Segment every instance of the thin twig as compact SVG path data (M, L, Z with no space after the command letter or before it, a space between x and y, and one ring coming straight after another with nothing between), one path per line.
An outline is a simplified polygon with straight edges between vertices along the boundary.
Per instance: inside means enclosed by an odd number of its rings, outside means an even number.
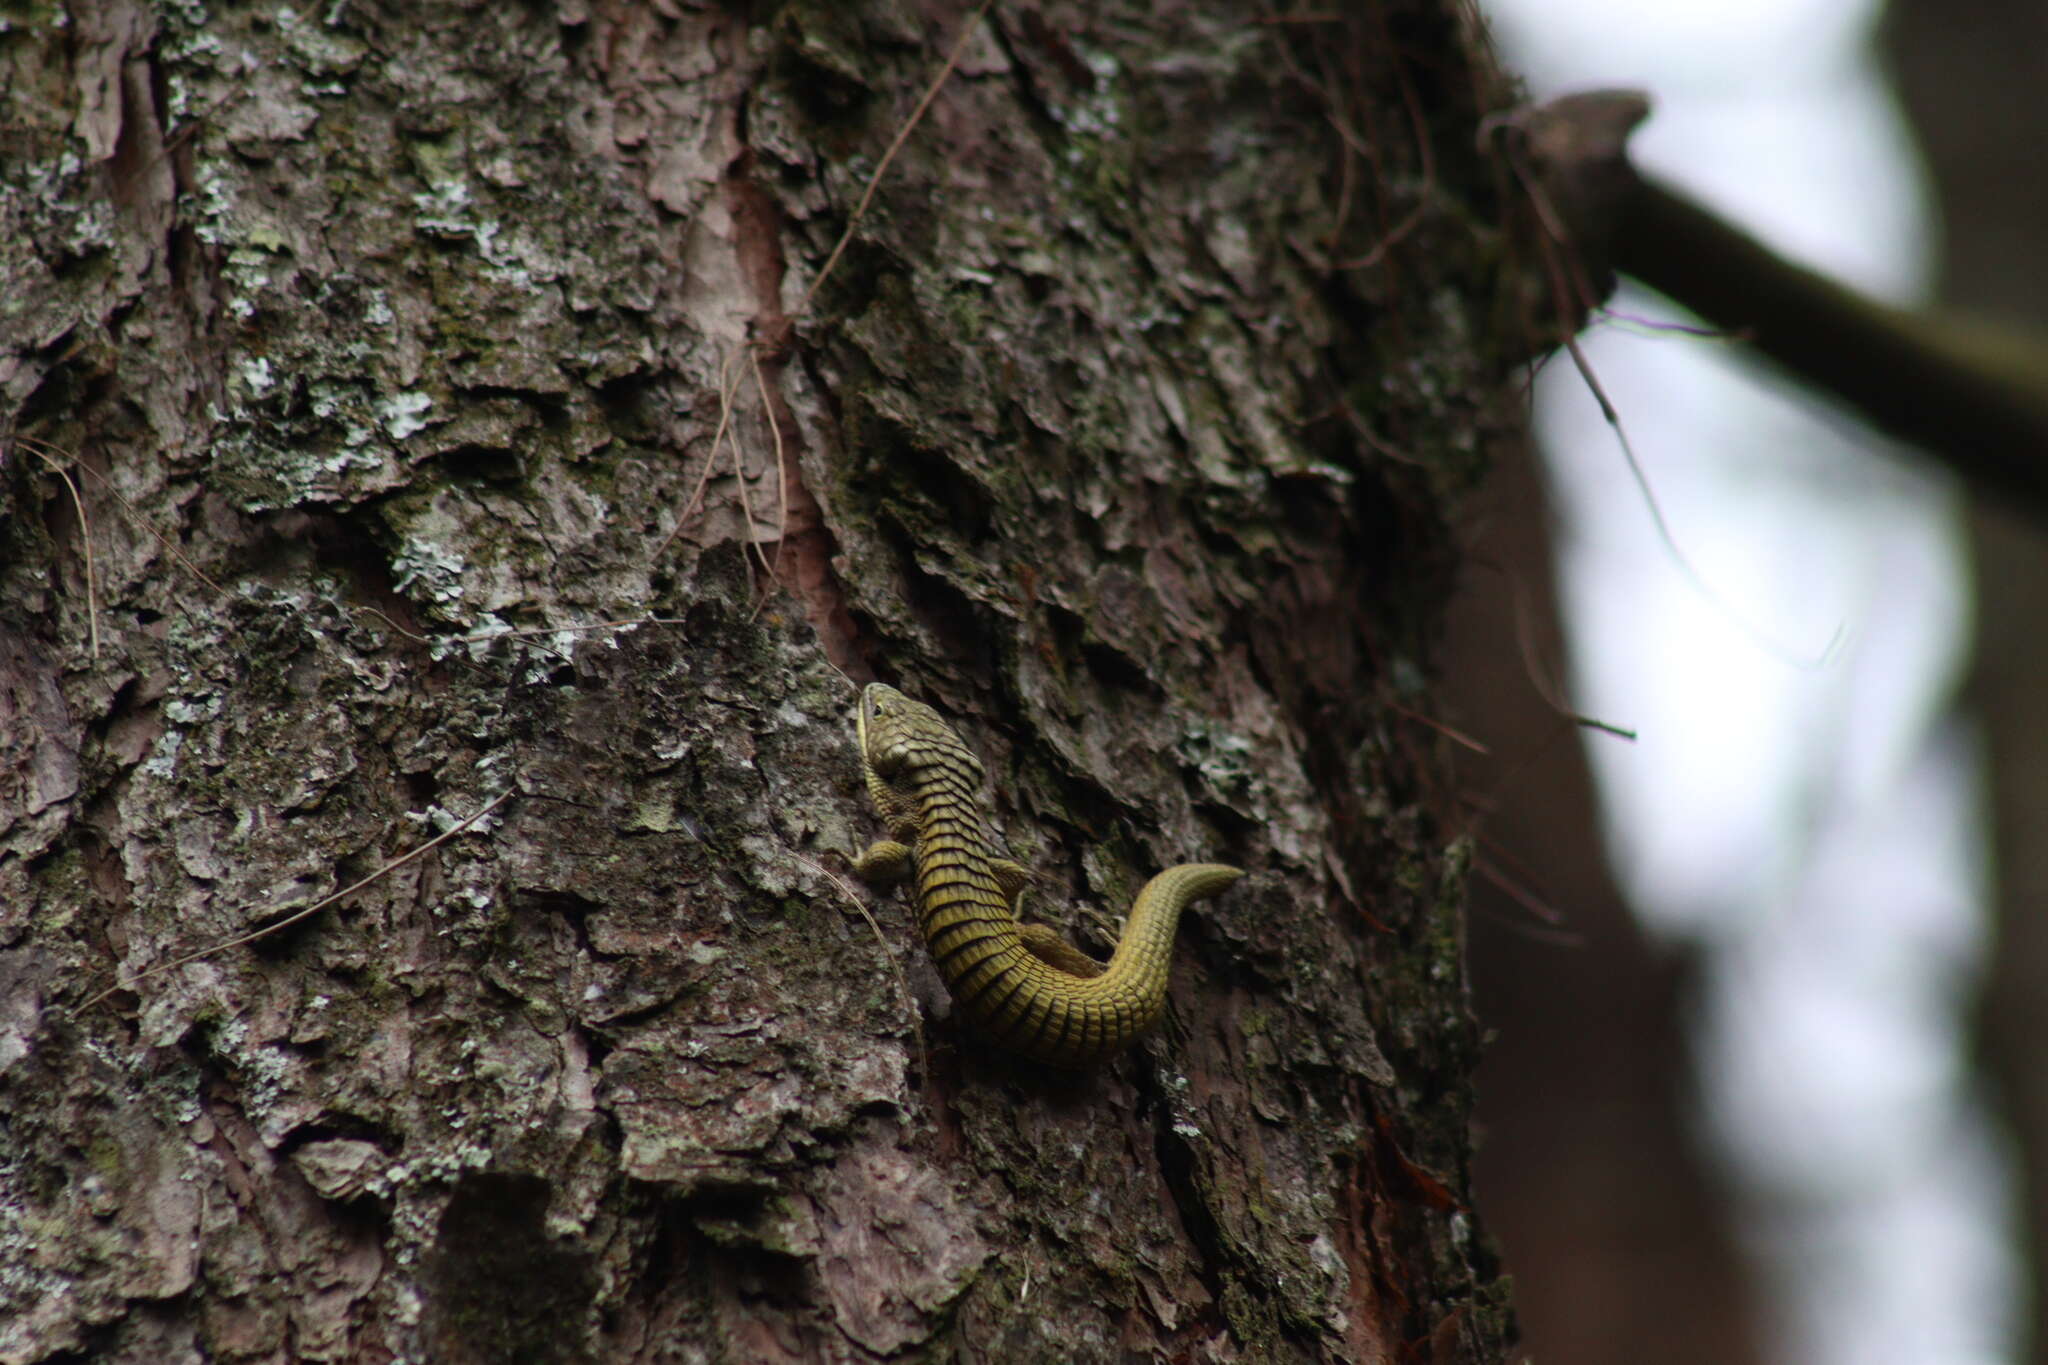
M843 670L828 656L821 656L829 669L851 688L857 697L861 691L864 685Z
M1390 250L1414 231L1421 223L1435 195L1436 175L1433 150L1428 134L1428 129L1416 94L1403 71L1401 79L1401 89L1414 133L1420 164L1421 183L1413 206L1400 222L1386 232L1366 254L1352 260L1333 263L1332 269L1343 270L1365 269L1378 264Z
M1457 744L1477 754L1490 756L1491 751L1488 746L1445 723L1390 699L1387 704L1392 710L1436 731Z
M1353 156L1378 172L1382 169L1377 142L1357 129L1340 113L1344 106L1336 91L1334 74L1318 80L1302 68L1285 42L1276 45L1290 76L1322 100L1325 117L1350 155L1340 157L1340 196L1327 241L1333 246L1349 215ZM1332 271L1362 269L1379 264L1393 248L1420 225L1435 195L1436 177L1434 153L1418 95L1401 68L1401 91L1414 135L1421 180L1413 207L1361 257L1345 261L1331 261L1327 251L1317 253L1321 267ZM1342 16L1332 13L1268 16L1256 21L1269 24L1339 22ZM1327 55L1322 68L1329 74Z
M965 23L945 62L880 160L837 243L793 311L792 318L800 318L805 314L814 296L836 265L869 207L884 173L922 119L938 92L957 65L968 42L979 27L993 0L983 0Z
M686 526L699 506L730 424L734 398L741 376L735 365L741 353L737 350L726 357L720 378L720 419L703 469L675 525L657 548L652 560L658 561L670 545ZM744 479L735 438L735 468L740 478Z
M1608 425L1612 428L1630 474L1650 514L1658 537L1689 585L1752 643L1779 661L1803 670L1816 670L1833 661L1847 628L1839 623L1819 655L1802 658L1745 617L1713 589L1678 544L1618 414L1574 336L1567 336L1563 343L1589 392L1595 399Z
M1567 331L1561 343L1614 435L1628 470L1651 517L1656 534L1688 586L1751 643L1786 665L1809 671L1825 667L1834 659L1847 628L1839 624L1818 656L1801 656L1753 623L1711 587L1679 545L1618 414L1573 333ZM1579 312L1590 314L1598 304L1575 251L1569 250L1570 236L1536 177L1510 147L1507 161L1537 216L1541 231L1537 238L1560 317L1571 317L1574 310L1565 305L1566 298L1576 298ZM1593 728L1612 729L1595 722Z
M755 558L766 572L771 583L778 582L773 569L759 543L758 528L752 513L743 463L743 454L736 431L730 443L733 455L737 492L742 514L743 528L747 545L753 549Z
M1658 335L1673 334L1707 340L1735 343L1755 343L1754 332L1748 329L1733 330L1705 324L1690 324L1674 319L1662 319L1633 314L1603 305L1594 310L1596 314L1631 335Z
M894 974L904 1012L911 1021L921 1056L925 1050L920 1016L916 1008L899 958L864 901L845 880L813 860L792 851L789 856L833 884L867 922Z
M1540 672L1537 643L1534 637L1533 612L1518 584L1513 591L1517 639L1527 676L1538 695L1558 716L1581 728L1595 730L1634 743L1640 738L1637 730L1602 720L1577 710L1565 695L1563 687L1553 678Z
M25 445L49 463L56 464L48 452L65 455L69 462L68 467L83 472L119 504L132 520L154 539L170 558L221 597L228 597L228 591L197 567L127 499L122 495L104 475L51 444L32 437L15 436L16 443Z
M1497 914L1493 916L1510 931L1537 942L1563 948L1582 948L1586 946L1586 937L1581 931L1557 926L1562 919L1538 898L1507 877L1487 859L1476 860L1475 870L1480 877L1545 924L1531 924L1524 920ZM1473 909L1483 912L1486 908L1483 901L1475 900Z
M836 244L788 317L791 324L805 315L817 293L833 271L866 214L888 168L922 120L942 86L956 68L966 47L994 0L984 0L968 18L947 57L879 161ZM772 565L759 545L747 492L743 453L731 417L740 372L735 367L741 351L736 349L722 366L720 421L702 472L678 519L651 558L657 562L696 514L729 429L737 488L748 542L772 583L780 583L776 565L780 563L783 547L779 537L776 561ZM777 444L778 472L786 479L783 487L785 527L787 512L786 466L781 434L769 400L758 360L758 347L750 343L745 349L754 354L754 372Z
M779 569L787 543L789 514L787 457L784 441L774 409L774 404L763 375L759 350L754 348L751 352L753 371L764 414L770 428L775 451L778 491L778 520L777 553L773 564L766 566L772 582L780 583Z
M1526 164L1511 139L1505 146L1508 164L1534 212L1541 230L1538 241L1551 282L1551 291L1561 317L1569 318L1576 312L1589 313L1599 305L1599 299L1585 275L1578 253L1570 248L1571 234L1537 177ZM1576 302L1576 309L1565 305L1566 297Z
M69 492L80 521L91 657L96 661L100 658L100 640L96 591L95 559L92 544L92 527L78 487L67 468L41 449L43 443L30 439L27 447L61 479Z
M1481 838L1489 851L1476 854L1473 869L1537 918L1554 927L1564 925L1568 918L1543 896L1526 884L1523 879L1534 880L1534 874L1496 841ZM1510 865L1503 869L1502 862Z
M411 862L475 824L510 799L517 792L509 791L497 797L470 816L418 847L390 861L356 882L272 924L193 951L147 969L125 982L120 981L88 998L77 1008L81 1013L120 990L131 989L144 980L216 953L252 942L278 932L357 892Z

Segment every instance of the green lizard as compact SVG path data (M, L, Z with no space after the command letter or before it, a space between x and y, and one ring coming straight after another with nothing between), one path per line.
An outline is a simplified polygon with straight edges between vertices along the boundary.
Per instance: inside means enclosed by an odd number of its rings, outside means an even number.
M921 931L957 1006L997 1043L1033 1059L1067 1067L1083 1067L1126 1045L1155 1023L1163 1012L1172 940L1182 911L1191 901L1220 892L1243 875L1237 867L1188 863L1162 871L1139 892L1114 955L1106 968L1069 945L1047 926L1019 924L1014 909L1029 876L1021 865L999 855L979 811L983 764L935 710L883 684L870 684L862 692L857 731L867 789L889 832L855 860L855 874L876 885L897 884L914 876Z

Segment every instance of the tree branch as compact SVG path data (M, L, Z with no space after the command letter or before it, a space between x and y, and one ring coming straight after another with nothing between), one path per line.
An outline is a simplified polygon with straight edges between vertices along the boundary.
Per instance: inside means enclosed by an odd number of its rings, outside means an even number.
M1523 134L1517 145L1548 201L1545 225L1562 225L1588 276L1607 288L1613 269L1631 275L1714 324L1747 340L1793 376L1843 401L1879 428L1948 465L1974 487L2048 518L2048 339L1976 318L1893 307L1783 258L1707 208L1636 170L1626 157L1626 133L1649 107L1634 91L1568 96L1507 121Z

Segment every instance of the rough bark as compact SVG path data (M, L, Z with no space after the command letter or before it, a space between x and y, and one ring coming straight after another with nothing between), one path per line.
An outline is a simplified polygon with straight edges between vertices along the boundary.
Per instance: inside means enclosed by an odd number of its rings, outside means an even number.
M1249 5L995 5L807 312L792 317L963 18L947 6L625 4L252 7L83 0L0 33L12 128L0 182L0 375L11 413L0 558L0 1360L1496 1360L1513 1335L1505 1285L1467 1206L1472 1021L1461 962L1464 856L1438 819L1430 644L1453 567L1445 514L1479 469L1515 336L1498 334L1488 186L1473 149L1489 80L1456 16L1417 0L1283 22ZM1100 954L1137 885L1165 863L1221 857L1251 875L1183 928L1167 1027L1126 1057L1079 1078L1008 1062L957 1029L900 902L857 903L828 875L875 832L859 792L843 675L888 677L950 714L988 762L994 823L1042 880L1030 910ZM491 816L318 912L283 923L505 796ZM176 965L190 951L277 924L277 932Z

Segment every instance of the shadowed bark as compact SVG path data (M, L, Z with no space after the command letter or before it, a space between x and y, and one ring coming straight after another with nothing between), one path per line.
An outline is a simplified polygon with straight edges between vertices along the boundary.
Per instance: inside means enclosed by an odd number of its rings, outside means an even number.
M1420 0L1284 23L1250 5L991 7L828 279L817 274L964 19L948 6L581 4L234 8L99 0L0 34L14 126L0 174L0 380L11 416L0 497L0 1360L1192 1360L1496 1361L1513 1339L1505 1282L1468 1208L1471 1021L1461 959L1465 853L1435 816L1445 770L1431 712L1431 645L1453 570L1446 508L1480 473L1519 336L1497 335L1490 179L1475 157L1491 76L1456 17ZM958 1027L900 900L857 902L833 877L878 829L860 793L847 678L886 677L945 712L988 765L992 823L1039 879L1028 911L1102 956L1133 893L1161 865L1216 858L1250 875L1182 926L1166 1026L1127 1055L1077 1078L1007 1060ZM328 905L321 901L441 833L447 841Z

